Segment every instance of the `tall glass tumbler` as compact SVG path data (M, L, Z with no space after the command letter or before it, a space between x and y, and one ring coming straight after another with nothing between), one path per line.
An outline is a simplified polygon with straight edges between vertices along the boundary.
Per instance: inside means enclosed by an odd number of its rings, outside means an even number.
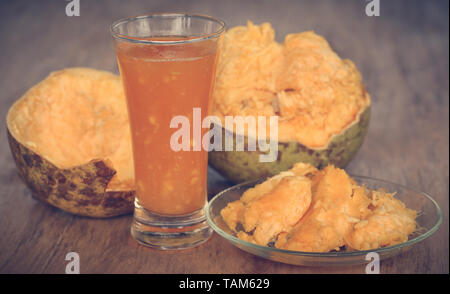
M208 153L202 146L203 135L208 131L201 123L210 112L220 40L225 27L224 22L208 16L187 14L154 14L119 20L111 24L111 31L114 41L118 63L127 100L131 131L134 160L136 195L134 218L131 230L133 237L141 244L160 249L179 249L192 247L202 243L208 239L212 232L205 220L204 208L207 200L207 175Z

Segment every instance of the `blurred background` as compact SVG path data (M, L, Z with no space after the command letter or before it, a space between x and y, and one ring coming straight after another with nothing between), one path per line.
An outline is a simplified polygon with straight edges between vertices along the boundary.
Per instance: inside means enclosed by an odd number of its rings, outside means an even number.
M351 173L371 176L406 185L418 190L428 192L437 200L444 212L444 223L438 232L409 257L419 256L420 266L413 260L396 267L395 260L385 262L387 272L419 272L448 273L448 206L449 184L449 1L379 0L381 15L368 17L366 7L372 1L358 0L304 0L259 1L231 0L224 1L200 0L131 0L80 0L80 16L66 16L66 7L70 1L56 0L27 1L23 0L1 0L0 5L0 118L0 128L3 132L0 149L2 192L0 198L0 235L9 236L11 232L1 214L12 207L12 202L31 196L18 178L6 139L5 116L11 104L35 84L43 79L52 71L68 67L83 66L118 72L109 27L114 20L135 15L159 12L192 12L206 14L223 19L229 27L244 25L249 20L255 23L270 22L275 30L277 40L282 42L286 34L312 30L324 36L341 58L352 59L362 74L364 83L372 97L372 115L368 135L359 153L347 168ZM14 250L12 245L5 245L3 237L0 243L0 270L6 271L5 254ZM212 171L215 182L213 190L226 182ZM278 268L278 272L295 272L301 269ZM227 265L217 265L234 272Z

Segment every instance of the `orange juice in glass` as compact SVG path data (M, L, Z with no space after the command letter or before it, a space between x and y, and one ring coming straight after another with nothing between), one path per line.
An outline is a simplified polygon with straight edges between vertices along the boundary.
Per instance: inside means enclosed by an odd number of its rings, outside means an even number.
M195 111L201 114L201 120L209 114L214 83L219 43L224 27L224 22L208 16L179 14L156 14L120 20L112 24L111 29L115 44L117 58L127 100L132 139L135 173L136 194L134 220L130 231L138 242L144 245L161 249L181 249L195 246L207 240L212 233L205 220L204 209L207 199L207 151L202 148L193 148L203 143L194 141L192 126ZM175 130L172 123L176 116L182 116L188 119L191 129L189 150L176 150L170 143ZM202 127L199 131L201 136L208 131Z

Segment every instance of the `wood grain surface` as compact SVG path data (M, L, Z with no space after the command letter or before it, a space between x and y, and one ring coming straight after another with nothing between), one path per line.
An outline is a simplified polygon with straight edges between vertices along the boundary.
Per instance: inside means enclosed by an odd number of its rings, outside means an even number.
M440 205L444 214L444 221L438 232L406 253L381 263L381 273L449 273L449 263L449 26L448 1L400 1L380 0L380 17L366 17L364 0L338 1L174 1L160 0L138 1L97 1L81 0L80 16L69 17L64 14L67 1L2 1L0 3L0 118L0 128L3 132L0 149L0 273L64 273L66 253L74 251L80 254L81 273L364 273L364 266L311 268L272 262L246 253L226 242L216 234L206 243L197 248L183 251L163 252L138 246L129 233L132 216L126 216L103 220L72 216L32 199L30 192L19 178L7 144L5 118L8 108L29 88L47 76L51 71L74 66L85 66L118 72L107 25L118 18L154 12L193 12L213 15L226 21L229 27L245 24L248 19L258 23L270 21L277 32L277 40L282 41L285 34L313 30L325 36L341 57L352 59L360 70L373 100L372 115L368 135L359 153L347 168L350 173L385 179L429 193ZM210 196L231 185L211 169L208 182Z

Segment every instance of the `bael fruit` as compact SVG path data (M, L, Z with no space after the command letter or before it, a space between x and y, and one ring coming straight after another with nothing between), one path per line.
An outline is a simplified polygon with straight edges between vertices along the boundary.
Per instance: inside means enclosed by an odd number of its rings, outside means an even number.
M219 118L223 136L227 133L234 137L244 136L244 151L236 151L236 139L232 151L212 151L209 155L209 164L230 180L234 182L253 180L275 175L282 171L289 169L297 162L309 163L320 168L330 164L343 168L354 156L360 147L367 131L370 117L370 97L362 83L361 75L352 61L340 58L332 49L326 39L311 31L287 35L283 43L276 42L274 30L268 22L258 26L248 22L247 26L239 26L231 29L224 34L223 46L219 60L213 104L213 115ZM262 153L257 147L256 151L249 151L247 143L249 133L257 134L247 126L236 135L235 130L223 128L226 117L264 117L268 122L271 117L278 116L278 156L274 162L260 162L259 158Z
M125 98L120 77L107 72L84 68L71 68L51 73L47 78L33 87L11 107L7 115L7 133L11 151L21 177L32 192L33 197L72 214L101 218L115 216L132 212L134 205L133 169L131 144Z

